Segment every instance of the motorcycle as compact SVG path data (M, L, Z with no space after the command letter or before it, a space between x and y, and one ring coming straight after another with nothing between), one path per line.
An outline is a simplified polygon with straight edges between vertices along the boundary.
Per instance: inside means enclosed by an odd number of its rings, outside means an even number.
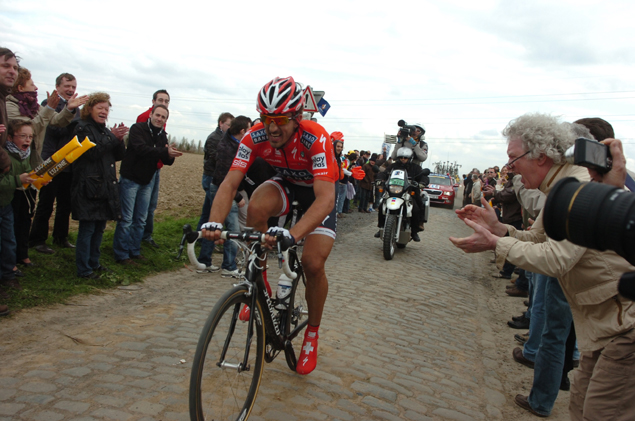
M380 229L380 238L383 243L383 252L385 260L391 260L394 256L395 248L405 248L407 244L411 239L411 218L414 207L414 200L413 195L417 194L417 190L421 191L422 185L415 181L409 181L408 176L406 171L402 169L394 169L385 183L378 181L377 183L380 193L383 193L380 203L380 211L385 217L384 227ZM422 200L425 206L423 222L427 222L429 203L429 199L426 194L422 191Z

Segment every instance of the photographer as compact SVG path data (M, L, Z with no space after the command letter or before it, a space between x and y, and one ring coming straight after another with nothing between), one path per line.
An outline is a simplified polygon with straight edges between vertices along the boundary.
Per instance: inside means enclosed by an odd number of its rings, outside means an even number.
M635 270L625 259L610 251L602 252L578 246L568 241L554 241L545 234L542 211L530 231L519 231L498 221L492 208L483 200L484 208L469 206L457 211L458 216L476 232L466 238L449 237L452 244L470 253L495 249L499 268L507 261L522 268L557 278L570 305L576 328L579 348L582 354L579 370L575 372L571 393L570 412L572 420L593 419L604 420L631 419L635 409L635 339L635 305L617 294L618 282L622 273ZM581 181L590 180L586 169L564 163L564 151L573 143L575 137L569 125L560 124L555 117L539 114L526 114L512 121L503 132L508 142L509 167L522 176L523 183L527 189L538 188L547 196L557 181L566 177L574 177ZM548 416L550 411L533 408L531 395L527 398L518 394L515 401L518 405L539 416ZM603 181L611 181L621 171L617 164L613 175L604 175ZM560 370L552 370L555 376L560 376Z
M400 120L398 124L402 128L397 136L397 144L396 144L391 157L393 161L397 161L397 153L400 148L404 147L412 150L414 156L412 160L414 164L419 165L427 159L428 153L428 146L424 140L425 129L422 124L417 123L411 126L407 126L403 120Z

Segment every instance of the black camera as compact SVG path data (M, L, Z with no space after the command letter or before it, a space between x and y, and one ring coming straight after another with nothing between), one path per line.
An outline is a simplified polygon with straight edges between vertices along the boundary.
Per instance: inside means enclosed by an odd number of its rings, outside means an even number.
M575 165L583 166L587 168L593 169L599 173L604 174L610 171L612 167L612 157L608 146L591 139L583 138L579 138L575 140L575 144L565 151L565 160L569 163Z
M544 227L547 235L557 241L566 239L577 245L602 251L611 250L623 257L630 263L635 265L635 194L612 186L598 183L580 183L577 179L570 177L559 181L549 193L543 212ZM635 273L624 273L620 280L618 291L622 296L635 301Z
M407 123L403 120L399 120L397 125L401 128L400 129L397 135L398 139L403 142L403 141L407 141L415 133L416 127L412 125L407 125Z

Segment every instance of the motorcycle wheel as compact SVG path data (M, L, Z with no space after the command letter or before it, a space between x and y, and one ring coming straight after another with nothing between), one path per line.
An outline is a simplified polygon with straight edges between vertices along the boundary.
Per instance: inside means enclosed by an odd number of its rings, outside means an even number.
M390 260L394 257L396 242L397 219L396 215L390 214L386 216L386 220L383 238L383 252L385 260Z

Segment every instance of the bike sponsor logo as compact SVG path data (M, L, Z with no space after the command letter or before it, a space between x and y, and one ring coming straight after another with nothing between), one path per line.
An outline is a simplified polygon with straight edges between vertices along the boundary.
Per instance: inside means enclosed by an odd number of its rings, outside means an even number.
M317 139L317 137L305 131L302 135L301 140L302 144L308 149L310 149L313 144Z
M233 167L246 168L247 166L247 162L238 159L234 159L233 163L232 164Z
M325 153L321 153L312 157L313 163L313 170L327 169L326 157Z
M264 129L259 130L251 133L251 135L252 141L254 145L260 143L264 142L268 140L266 133Z
M274 327L274 329L277 335L281 335L278 325L278 323L274 316L275 312L273 305L268 294L267 290L266 289L263 291L265 296L268 308L270 312L272 323Z
M313 179L313 175L309 171L305 170L295 170L284 167L280 167L274 166L276 172L286 178L290 178L296 180L309 180Z
M252 150L244 144L241 143L237 152L235 159L237 159L242 160L247 162L249 161Z

